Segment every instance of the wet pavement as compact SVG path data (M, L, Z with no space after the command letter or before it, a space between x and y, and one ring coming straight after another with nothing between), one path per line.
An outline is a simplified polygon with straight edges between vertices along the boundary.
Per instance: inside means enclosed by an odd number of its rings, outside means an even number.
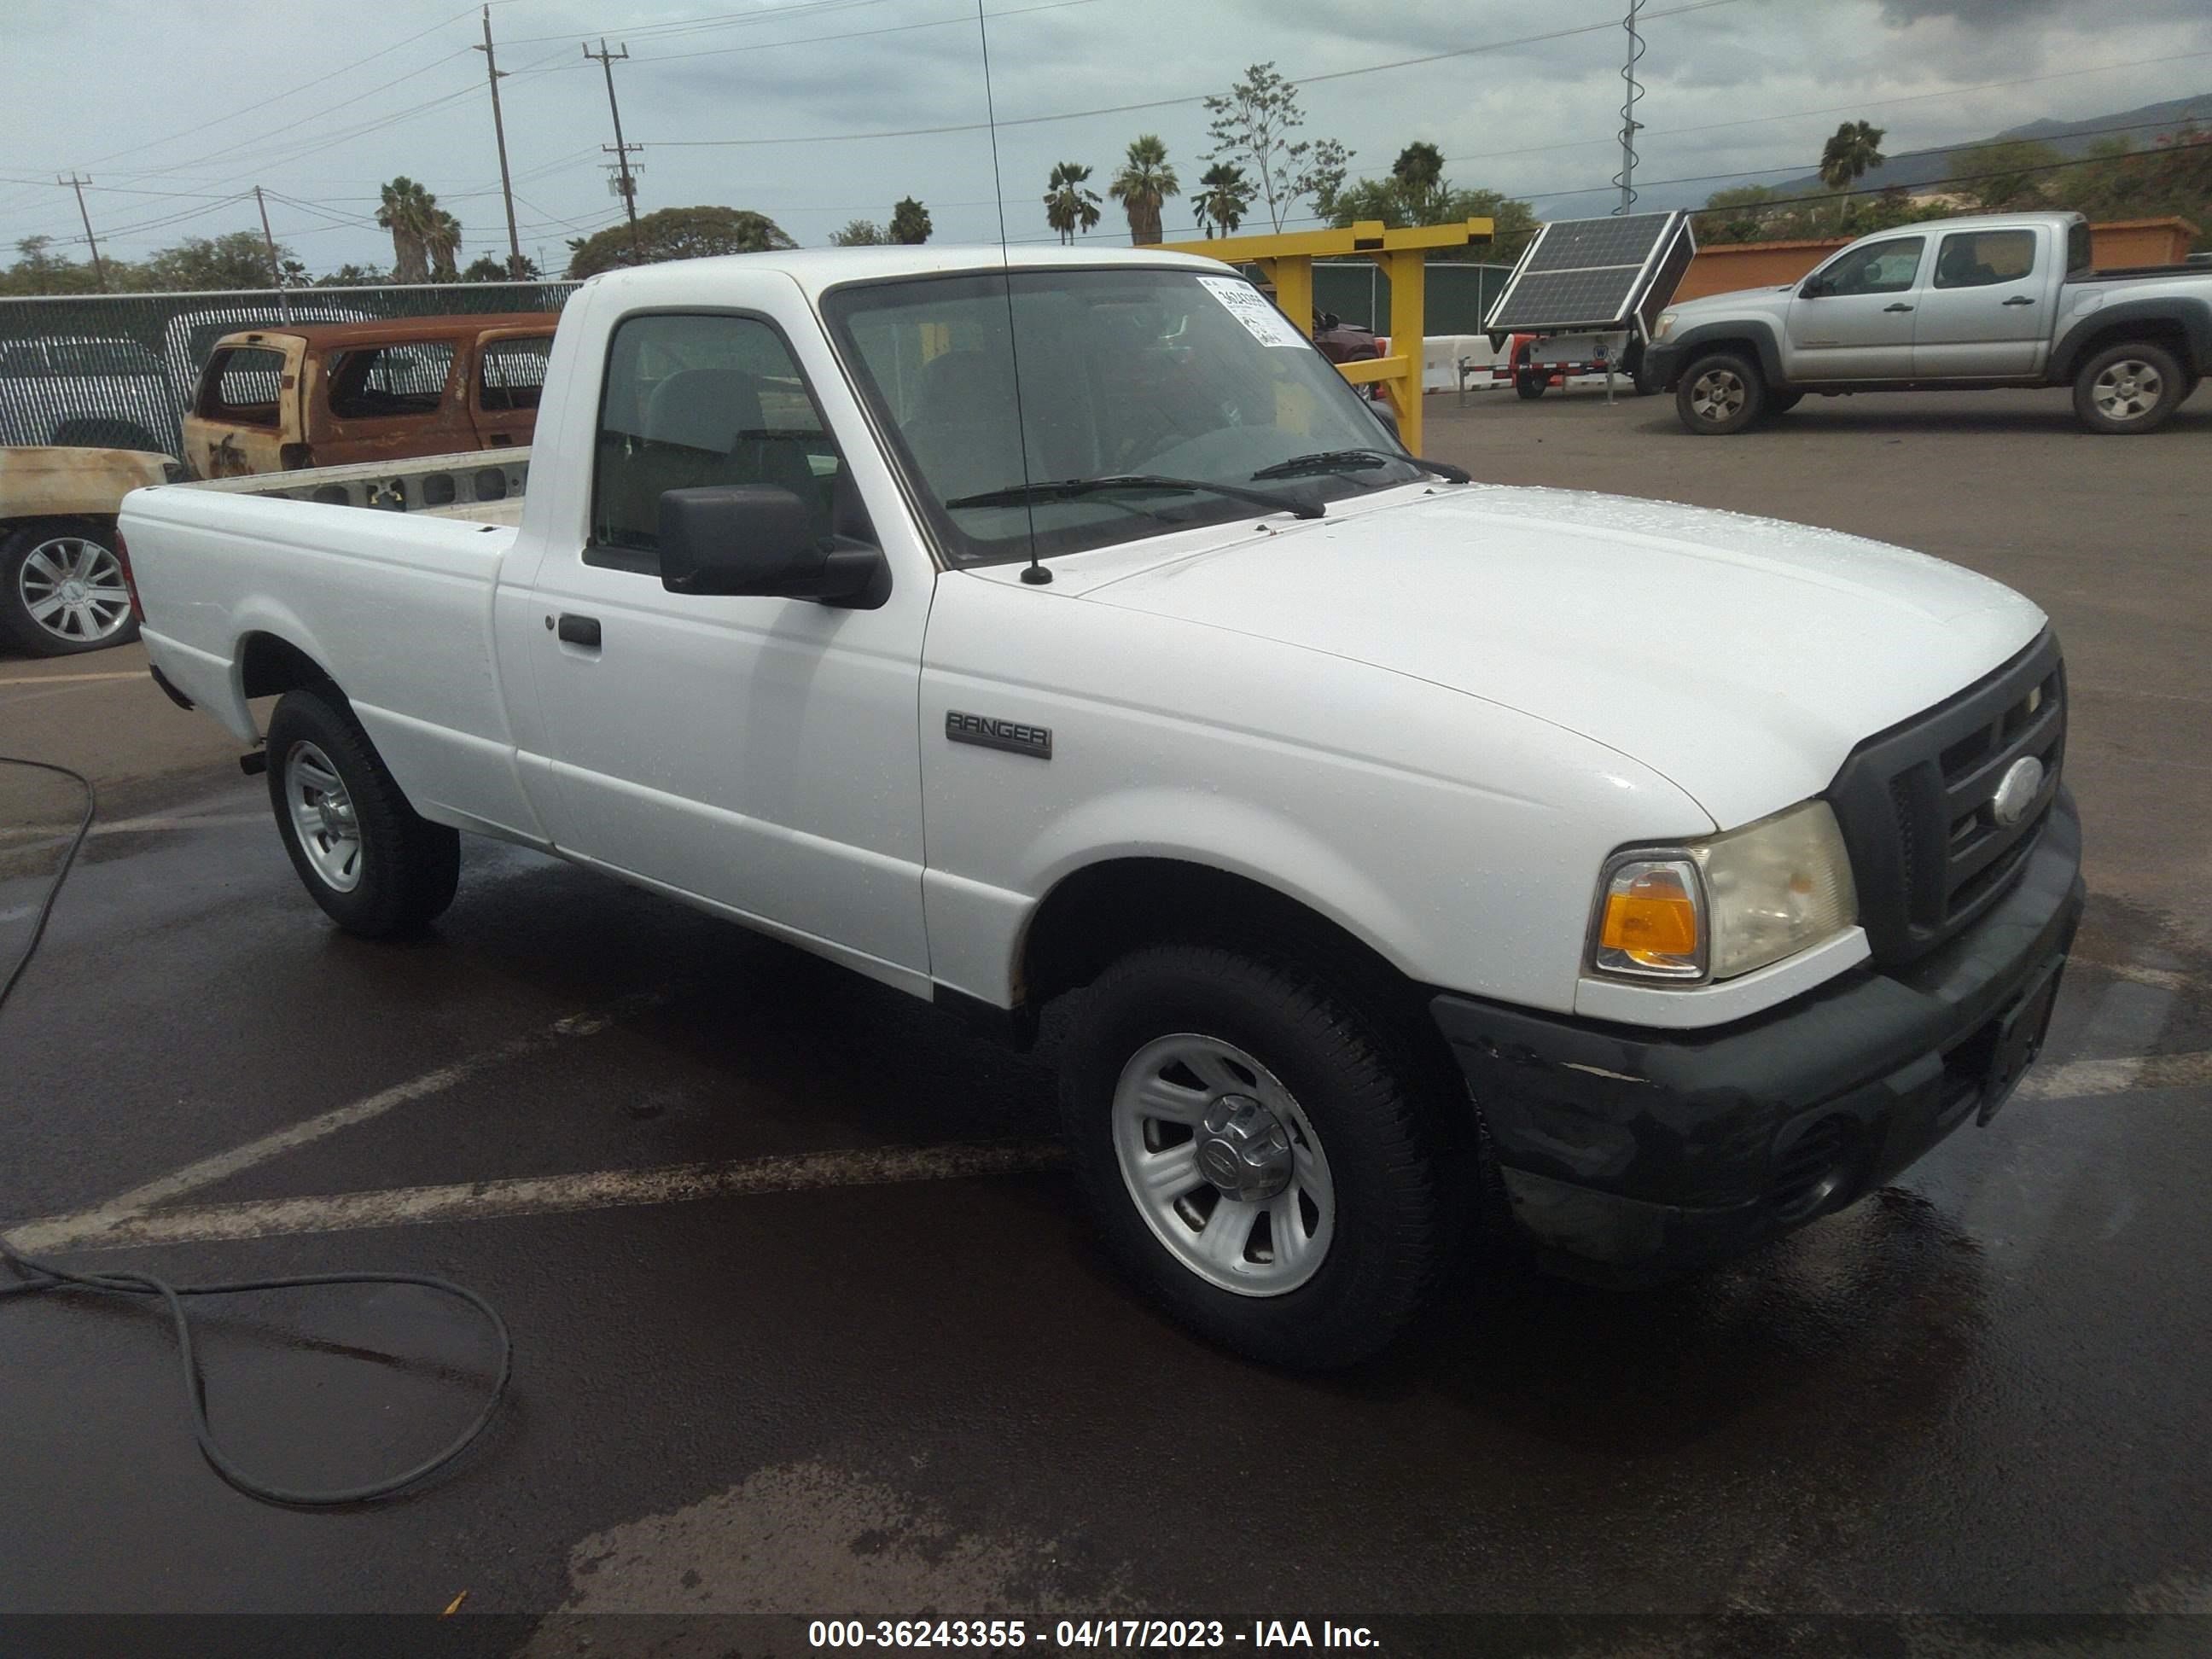
M1746 1261L1654 1292L1609 1294L1507 1272L1461 1288L1420 1335L1364 1371L1318 1381L1255 1370L1163 1324L1108 1269L1051 1158L1050 1075L893 993L659 899L528 854L470 842L459 901L428 940L379 946L336 935L301 890L221 733L159 699L134 648L52 664L0 658L0 745L98 774L104 816L28 979L0 1019L0 1218L67 1218L155 1183L140 1246L70 1257L194 1279L375 1267L454 1275L499 1305L518 1343L513 1405L467 1462L404 1501L331 1515L270 1509L223 1486L193 1449L167 1334L144 1311L46 1298L0 1306L0 1611L440 1612L465 1590L470 1613L757 1612L1346 1618L1442 1613L2212 1613L2212 1237L2203 1223L2212 1152L2212 670L2207 399L2154 440L2080 437L2060 396L1818 401L1741 441L1681 437L1666 405L1579 392L1540 401L1432 398L1431 452L1505 482L1595 484L1832 524L1927 548L2020 586L2058 619L2076 698L2068 769L2087 824L2093 903L2039 1076L1986 1129L1962 1131L1893 1188ZM204 1360L215 1426L255 1471L302 1485L362 1479L426 1453L468 1420L490 1352L471 1315L411 1290L265 1295L208 1316ZM11 953L71 805L62 789L0 776L0 951ZM1005 1174L883 1156L979 1142L1020 1149ZM512 1629L534 1651L577 1651L588 1625Z

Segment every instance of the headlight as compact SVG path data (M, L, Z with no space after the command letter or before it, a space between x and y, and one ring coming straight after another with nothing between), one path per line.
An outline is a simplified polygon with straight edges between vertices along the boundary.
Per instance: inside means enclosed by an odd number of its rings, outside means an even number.
M1817 799L1738 830L1680 848L1625 853L1609 861L1601 882L1589 966L1599 974L1627 978L1678 981L1729 978L1771 963L1842 933L1856 923L1856 894L1847 853L1831 807Z
M1662 314L1657 320L1653 337L1654 340L1663 339L1669 334L1678 320L1677 313L1667 313Z

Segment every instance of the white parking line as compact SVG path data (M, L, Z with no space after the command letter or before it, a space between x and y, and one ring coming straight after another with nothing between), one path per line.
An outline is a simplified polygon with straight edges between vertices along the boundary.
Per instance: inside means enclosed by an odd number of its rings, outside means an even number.
M2022 1081L2018 1091L2020 1098L2060 1100L2092 1097L2150 1089L2185 1086L2212 1081L2212 1050L2187 1053L2073 1061L2035 1067Z
M540 1031L521 1036L228 1151L198 1161L76 1215L26 1224L7 1234L9 1243L27 1254L60 1247L54 1227L66 1225L76 1243L97 1236L144 1212L347 1128L372 1121L398 1106L448 1089L489 1068L547 1048L564 1038L593 1036L619 1018L665 1001L670 992L663 988L623 997L604 1006L564 1018Z
M98 1211L27 1224L9 1234L9 1242L25 1253L228 1241L663 1204L711 1198L995 1176L1058 1167L1066 1157L1057 1141L1018 1141L784 1155L715 1164L699 1163L185 1207L116 1220Z

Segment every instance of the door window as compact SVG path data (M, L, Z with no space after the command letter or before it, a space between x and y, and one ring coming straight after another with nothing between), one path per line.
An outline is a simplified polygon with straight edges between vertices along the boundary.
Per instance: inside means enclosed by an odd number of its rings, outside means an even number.
M1819 280L1823 294L1837 296L1899 293L1911 289L1925 246L1925 238L1917 236L1891 240L1850 251L1822 272Z
M447 342L417 342L343 352L333 357L325 374L331 414L343 419L431 415L439 410L451 373L455 349Z
M551 343L550 335L500 338L488 343L483 348L478 374L477 407L486 412L509 412L538 409L541 399Z
M595 455L591 544L583 553L586 562L657 574L659 501L665 490L706 486L760 484L788 489L811 509L818 535L842 534L869 541L865 515L806 382L780 332L763 319L736 315L659 313L632 317L617 327L603 390Z
M1972 288L2018 281L2030 274L2034 262L2035 233L2029 228L1954 233L1945 236L1936 261L1934 286L1938 289Z
M231 423L273 427L278 424L278 396L285 364L282 352L263 349L241 348L217 352L210 362L197 412L202 416Z

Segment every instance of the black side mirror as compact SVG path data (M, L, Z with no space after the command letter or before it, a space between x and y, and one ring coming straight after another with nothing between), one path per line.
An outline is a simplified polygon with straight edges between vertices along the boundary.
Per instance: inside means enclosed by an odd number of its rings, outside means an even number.
M1332 312L1323 312L1321 316L1322 327L1325 330L1334 330L1340 326L1340 319L1338 313Z
M659 497L659 538L662 585L671 592L700 595L746 595L799 598L872 608L889 596L888 566L879 549L818 534L806 504L790 489L766 485L699 487L666 491Z
M1800 290L1800 297L1809 299L1825 297L1833 291L1826 279L1816 278L1807 281Z

